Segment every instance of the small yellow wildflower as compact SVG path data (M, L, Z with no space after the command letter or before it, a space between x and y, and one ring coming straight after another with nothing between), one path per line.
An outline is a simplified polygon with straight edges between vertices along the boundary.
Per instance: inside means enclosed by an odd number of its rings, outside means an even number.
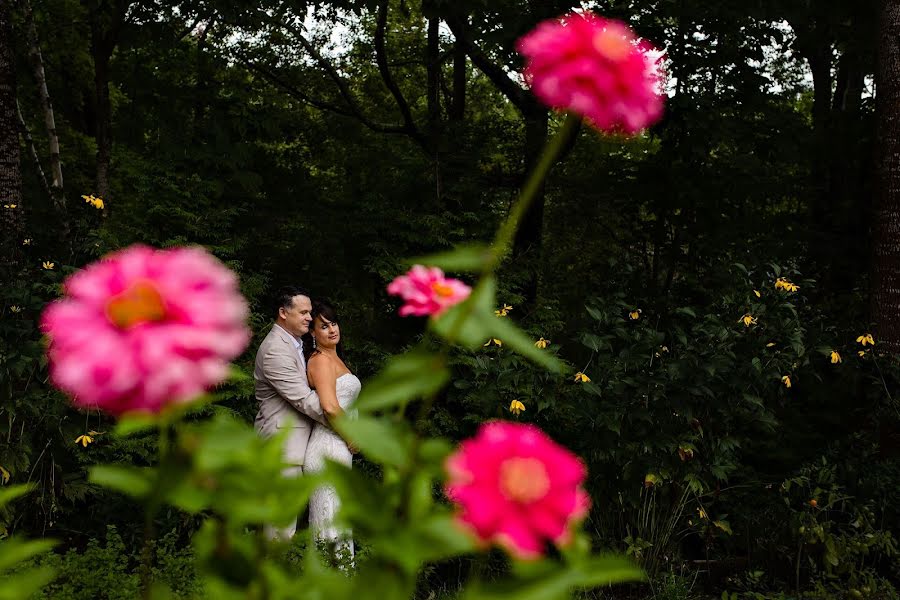
M81 443L83 447L85 447L94 441L92 437L88 434L84 434L79 436L75 440L76 445L77 444Z
M32 238L27 238L23 240L22 245L27 246L31 245L33 241Z
M534 344L537 348L544 349L551 343L550 340L547 340L542 337L539 337L541 338L534 343Z
M867 353L867 352L863 350L859 350L858 352L858 356L860 357L864 357Z
M18 313L22 312L22 308L20 306L16 305L11 305L9 310L13 313Z
M792 385L790 377L787 375L785 375L781 377L782 384L783 383L786 388L791 388Z
M48 270L53 270L55 266L55 263L50 261L44 261L42 264L43 269Z
M788 292L795 292L799 290L799 286L791 282L785 278L778 278L775 283L775 289L782 289Z
M13 209L17 208L18 205L16 204L4 204L4 208L9 209Z
M752 325L757 324L757 318L753 317L750 313L747 313L740 318L739 317L738 323L743 323L746 327L750 327Z
M88 203L101 211L104 207L104 203L102 199L91 195L82 195L81 197Z
M702 507L698 507L697 511L700 518L705 520L708 519L708 515L704 509Z
M591 380L587 375L582 372L577 372L574 378L575 383L576 382L590 382Z
M495 338L491 338L482 346L487 347L493 344L499 347L502 346L502 341L499 339Z
M526 410L526 409L523 403L516 399L511 402L509 409L510 412L517 416L522 412Z
M628 317L632 320L638 320L642 311L641 309L635 309L631 311L630 311Z
M836 350L832 350L830 355L830 359L832 364L837 364L842 362L842 360L841 356Z
M775 344L774 342L770 342L766 344L766 347L769 348L775 346Z
M871 333L867 333L856 338L856 341L864 346L868 345L875 345L874 339Z
M8 482L10 478L10 472L1 465L0 466L0 481L4 484L8 483Z
M494 311L496 317L506 317L509 311L513 309L512 305L504 304L502 308Z
M753 292L756 296L757 298L761 298L761 293L757 290L753 290Z

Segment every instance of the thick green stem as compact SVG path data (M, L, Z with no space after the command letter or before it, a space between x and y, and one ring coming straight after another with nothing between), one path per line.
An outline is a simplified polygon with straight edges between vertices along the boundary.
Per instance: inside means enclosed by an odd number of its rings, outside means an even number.
M538 195L543 182L563 151L579 130L581 118L572 114L568 114L562 126L544 149L537 164L529 176L516 202L513 206L508 217L499 230L494 241L492 253L483 270L483 275L494 271L510 250L513 239L522 219Z

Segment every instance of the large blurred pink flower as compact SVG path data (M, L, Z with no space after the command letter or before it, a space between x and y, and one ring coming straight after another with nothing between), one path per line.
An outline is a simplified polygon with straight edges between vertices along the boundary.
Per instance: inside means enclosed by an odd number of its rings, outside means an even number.
M163 250L134 245L91 264L67 279L64 285L65 296L45 308L40 325L49 338L50 374L55 385L72 395L75 406L98 409L117 415L130 411L158 412L168 404L188 401L226 378L229 361L241 354L251 337L246 324L248 308L238 289L237 277L214 257L201 248L178 248Z
M446 277L441 269L434 267L428 268L421 265L414 265L407 274L396 277L388 286L387 290L389 294L401 296L405 303L399 310L400 316L414 315L419 316L437 316L450 307L463 301L471 294L471 287L456 279Z
M552 440L534 425L495 421L483 425L474 437L463 442L455 453L448 458L446 465L449 476L446 488L447 496L459 506L458 519L483 542L497 542L520 558L535 558L542 554L546 540L562 545L570 539L572 525L586 515L590 502L582 486L586 476L585 466L576 456Z
M638 42L629 27L621 22L600 17L587 10L542 22L517 41L517 50L526 57L525 77L537 97L552 108L582 115L593 126L603 131L634 133L657 121L662 116L663 102L660 87L661 72L657 63L651 56L653 49L646 42Z

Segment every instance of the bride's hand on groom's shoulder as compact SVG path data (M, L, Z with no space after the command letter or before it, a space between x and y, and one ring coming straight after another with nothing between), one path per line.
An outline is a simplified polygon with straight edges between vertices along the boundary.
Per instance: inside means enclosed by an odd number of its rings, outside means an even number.
M359 450L355 445L347 441L347 445L349 450L353 455L358 454Z

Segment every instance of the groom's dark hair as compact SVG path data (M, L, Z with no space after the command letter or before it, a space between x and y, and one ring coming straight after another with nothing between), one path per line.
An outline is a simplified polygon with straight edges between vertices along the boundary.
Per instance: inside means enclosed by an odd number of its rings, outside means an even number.
M285 286L279 290L276 299L274 309L274 316L277 320L281 308L290 309L293 305L293 300L295 296L302 295L311 298L310 293L304 288L297 286Z

